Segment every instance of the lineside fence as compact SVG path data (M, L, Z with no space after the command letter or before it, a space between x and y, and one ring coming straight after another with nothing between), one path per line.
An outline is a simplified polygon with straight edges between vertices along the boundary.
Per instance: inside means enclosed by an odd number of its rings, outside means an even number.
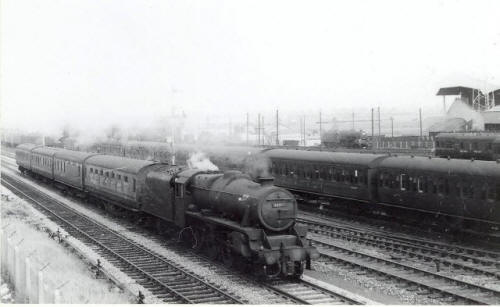
M14 231L9 232L3 229L0 230L1 244L1 267L5 274L7 281L14 286L16 302L34 304L45 304L52 303L59 304L68 302L64 297L64 287L68 282L57 284L53 277L55 275L51 273L51 262L45 263L39 260L36 254L36 250L30 250L29 246L23 245L23 239L18 237Z

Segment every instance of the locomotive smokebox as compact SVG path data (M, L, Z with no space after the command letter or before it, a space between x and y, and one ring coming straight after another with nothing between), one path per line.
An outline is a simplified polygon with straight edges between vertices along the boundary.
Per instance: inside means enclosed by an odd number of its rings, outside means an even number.
M246 226L256 225L260 225L266 229L272 231L277 232L286 230L293 226L297 212L297 204L293 195L286 190L269 184L270 180L264 180L264 185L252 181L250 177L238 171L231 171L224 174L199 174L194 176L189 187L194 203L201 209L210 209Z

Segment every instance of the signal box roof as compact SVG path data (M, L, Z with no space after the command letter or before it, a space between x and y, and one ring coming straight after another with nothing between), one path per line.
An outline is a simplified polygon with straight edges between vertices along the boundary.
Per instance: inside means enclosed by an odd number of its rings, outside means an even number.
M440 88L437 94L436 95L446 96L447 95L457 95L466 94L470 95L470 93L475 89L468 87L461 86L458 86L454 87L448 87Z

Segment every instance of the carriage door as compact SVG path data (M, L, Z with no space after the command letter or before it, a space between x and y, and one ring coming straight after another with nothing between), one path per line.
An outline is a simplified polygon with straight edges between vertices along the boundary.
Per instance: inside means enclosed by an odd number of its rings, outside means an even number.
M368 177L366 181L367 183L367 187L369 192L369 196L371 203L375 203L378 202L379 197L378 196L378 181L379 177L382 172L379 170L371 168L367 168L367 175Z

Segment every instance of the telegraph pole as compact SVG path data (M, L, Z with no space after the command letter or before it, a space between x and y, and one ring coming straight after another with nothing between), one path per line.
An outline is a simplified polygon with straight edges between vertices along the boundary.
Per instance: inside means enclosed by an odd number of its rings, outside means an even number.
M320 150L322 147L322 114L320 110L319 115L319 130L320 146Z
M302 116L302 114L299 118L300 132L300 138L303 146L307 145L306 144L305 139L305 116Z
M371 127L372 141L373 143L374 135L374 110L372 107L371 112Z
M389 118L391 119L391 137L394 138L394 128L393 123L394 119L393 117Z
M419 117L420 133L420 134L421 139L423 135L422 124L422 110L423 109L419 108Z
M260 137L261 130L261 118L260 120L261 116L259 112L258 115L258 123L257 127L258 133L258 144L260 147L261 140L260 142L261 136Z
M264 146L265 144L265 130L264 117L262 114L261 118L262 134L262 142Z
M276 111L276 145L279 145L279 117L278 108Z
M306 140L306 117L304 114L303 119L303 138L304 146L306 146L307 145Z
M380 140L381 136L381 124L380 111L380 107L376 108L378 109L378 137Z
M248 146L249 140L249 114L247 111L246 116L246 143Z

